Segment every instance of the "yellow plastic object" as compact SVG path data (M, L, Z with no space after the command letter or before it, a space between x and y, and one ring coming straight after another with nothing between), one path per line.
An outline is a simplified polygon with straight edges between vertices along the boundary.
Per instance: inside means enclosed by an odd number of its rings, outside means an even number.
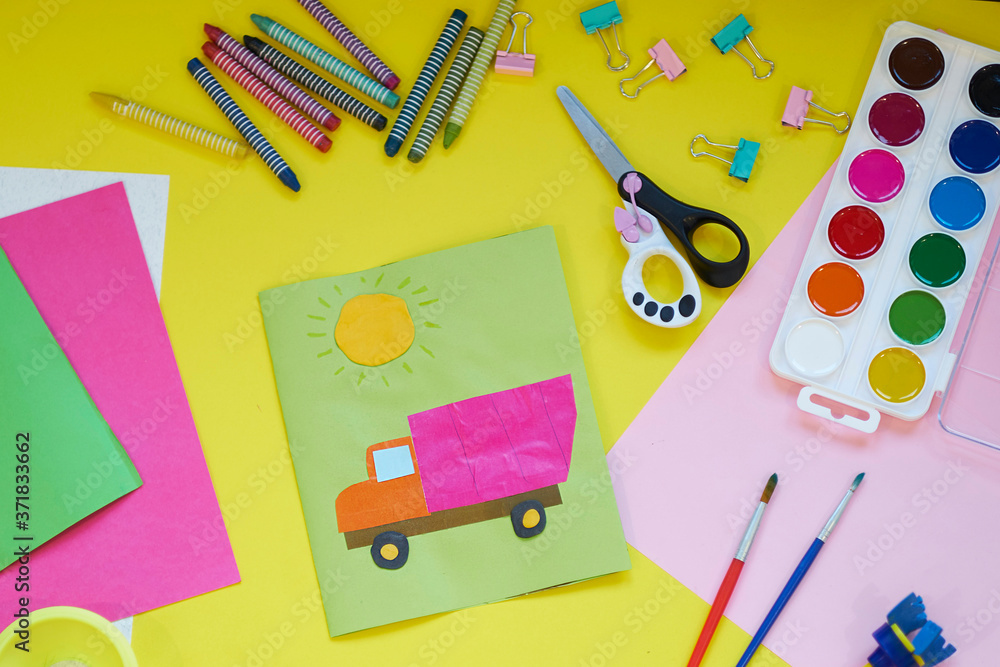
M0 664L4 667L48 667L65 663L69 665L84 665L88 667L137 667L138 663L130 644L118 629L108 620L90 611L76 607L58 606L31 611L28 641L29 652L23 651L15 646L24 639L16 633L20 630L17 619L7 627L0 636Z

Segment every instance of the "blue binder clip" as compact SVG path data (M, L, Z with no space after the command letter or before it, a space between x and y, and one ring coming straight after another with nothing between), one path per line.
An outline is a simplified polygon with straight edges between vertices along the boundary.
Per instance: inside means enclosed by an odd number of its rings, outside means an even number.
M628 67L630 60L629 56L622 49L615 25L622 22L622 17L614 0L580 13L580 19L587 34L598 33L607 56L606 64L609 70L617 72L621 71ZM614 34L617 51L625 60L623 64L617 67L611 65L612 54L601 31L610 27Z
M910 667L917 665L932 667L939 664L956 652L956 648L945 641L941 634L943 628L928 620L921 598L912 593L887 615L887 622L872 634L879 646L868 658L869 667ZM916 636L909 637L916 631Z
M724 54L731 50L741 57L751 68L755 79L762 80L768 78L774 71L775 63L762 57L748 37L753 28L741 13L710 40ZM742 39L746 41L757 58L770 66L766 74L759 76L755 65L735 47Z
M742 181L747 182L755 162L760 147L759 143L741 138L736 146L715 143L711 141L703 134L699 134L692 141L690 147L691 154L695 157L707 156L731 165L729 176L734 177ZM732 161L706 151L696 152L694 147L699 138L711 146L734 150L735 154Z

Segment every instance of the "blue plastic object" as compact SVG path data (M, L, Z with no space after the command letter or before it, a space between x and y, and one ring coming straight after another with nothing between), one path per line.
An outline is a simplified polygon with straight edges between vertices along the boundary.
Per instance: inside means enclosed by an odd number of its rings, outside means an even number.
M745 182L748 180L760 148L760 143L740 138L735 155L728 175L737 178Z
M592 34L598 30L608 28L615 24L622 23L622 17L615 1L611 1L599 6L580 13L580 19L587 34Z
M741 13L711 39L712 43L724 54L726 53L753 31L753 28Z
M943 628L928 620L922 600L919 596L911 593L887 615L888 624L884 624L872 634L879 646L868 658L870 667L935 667L956 652L956 648L947 643L941 635ZM912 639L907 636L916 632Z
M890 611L887 617L888 625L898 625L903 633L908 635L922 627L927 623L927 617L923 603L921 598L914 593L911 594Z

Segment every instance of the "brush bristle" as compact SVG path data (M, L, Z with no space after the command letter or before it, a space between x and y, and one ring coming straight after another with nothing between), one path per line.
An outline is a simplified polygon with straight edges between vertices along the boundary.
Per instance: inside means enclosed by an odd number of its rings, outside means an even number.
M865 473L859 473L855 479L852 485L851 490L852 491L856 490L865 476Z
M775 473L770 476L764 491L761 497L761 502L768 503L778 482L778 475Z

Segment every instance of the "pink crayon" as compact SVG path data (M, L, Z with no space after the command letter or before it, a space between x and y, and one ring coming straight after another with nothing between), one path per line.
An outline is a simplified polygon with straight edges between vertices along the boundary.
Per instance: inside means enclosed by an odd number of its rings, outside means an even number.
M219 28L206 23L204 27L205 33L230 56L276 92L317 122L332 131L337 129L341 122L340 118L282 75L263 60Z
M236 82L264 104L282 120L322 152L327 152L332 145L332 141L261 81L213 43L207 41L202 47L204 52L213 62Z
M388 68L371 50L324 5L317 0L297 0L301 5L333 36L373 74L378 81L391 90L395 89L400 81L399 77Z

